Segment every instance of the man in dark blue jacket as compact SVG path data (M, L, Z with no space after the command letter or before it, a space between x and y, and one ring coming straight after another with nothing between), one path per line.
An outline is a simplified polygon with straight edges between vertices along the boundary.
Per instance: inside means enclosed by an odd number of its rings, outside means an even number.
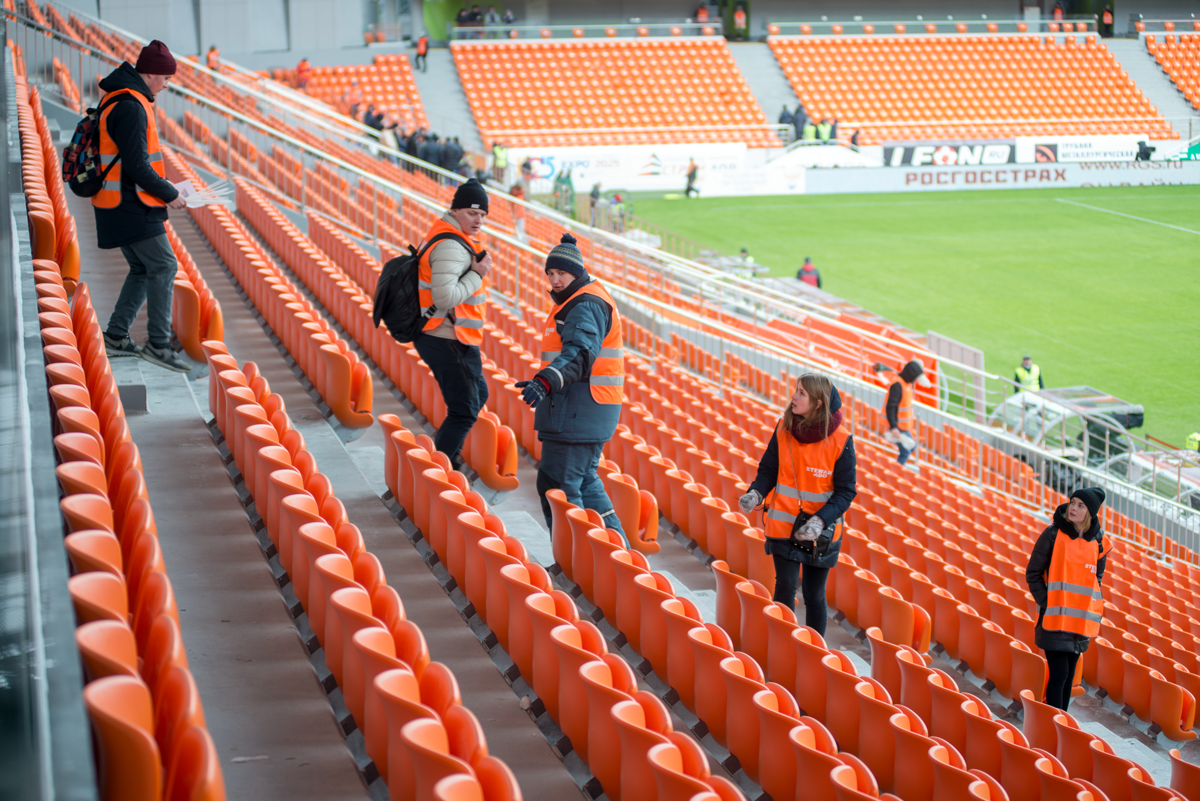
M597 471L603 447L613 436L620 417L623 377L619 314L606 289L589 277L574 239L568 233L547 257L546 270L555 307L548 316L542 342L544 367L531 380L517 383L523 390L523 399L535 409L535 427L543 447L536 485L548 527L552 526L552 513L545 494L551 489L561 489L572 504L599 512L607 528L625 534Z

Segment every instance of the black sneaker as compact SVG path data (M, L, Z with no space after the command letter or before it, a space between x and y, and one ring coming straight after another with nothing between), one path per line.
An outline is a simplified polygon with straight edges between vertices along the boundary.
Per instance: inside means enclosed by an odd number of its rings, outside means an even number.
M193 369L191 364L182 359L169 348L157 348L149 343L141 349L141 355L144 360L156 365L176 372L187 373Z
M103 337L107 356L110 358L130 356L139 357L143 355L143 348L132 341L127 335L118 339L104 333Z

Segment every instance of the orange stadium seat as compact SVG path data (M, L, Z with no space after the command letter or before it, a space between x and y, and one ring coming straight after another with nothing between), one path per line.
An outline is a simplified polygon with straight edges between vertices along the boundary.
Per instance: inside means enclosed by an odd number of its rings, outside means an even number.
M770 37L770 46L810 117L839 119L839 134L847 138L858 129L862 145L899 140L1011 138L1022 135L1080 135L1144 133L1155 139L1179 138L1161 114L1142 93L1102 42L1044 41L1032 36L928 36L918 38ZM1187 59L1180 58L1180 75L1186 74ZM1190 62L1192 81L1197 80L1194 57ZM1176 64L1173 49L1170 64Z
M514 147L537 145L620 145L701 142L743 142L752 147L777 147L780 143L738 69L724 39L682 38L678 39L553 41L494 44L453 43L451 49L467 98L486 145L498 142ZM732 126L726 129L704 130L716 126Z
M1197 110L1200 110L1200 32L1165 37L1166 41L1158 42L1153 34L1145 37L1148 52L1153 56L1164 72Z
M344 97L353 80L357 80L362 92L362 100L357 110L360 119L368 104L374 104L377 111L394 116L401 127L406 130L430 127L406 54L383 54L375 56L372 65L314 66L305 89L306 93L344 113L351 111ZM287 69L281 77L290 82L293 71Z

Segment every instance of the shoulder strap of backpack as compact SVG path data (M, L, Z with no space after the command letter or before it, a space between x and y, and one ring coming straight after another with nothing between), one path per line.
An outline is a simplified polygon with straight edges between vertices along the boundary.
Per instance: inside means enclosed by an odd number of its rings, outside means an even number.
M431 249L441 241L450 240L458 241L466 248L471 256L473 262L476 257L476 253L474 249L464 237L456 233L442 232L431 238L421 249L417 254L418 261ZM471 265L467 269L463 274L470 271Z
M125 98L129 96L129 92L122 92L113 96L104 98L97 110L97 125L98 127L104 124L103 117L103 112L108 108L120 102ZM108 175L112 169L120 160L120 153L118 149L118 154L99 176L100 181L106 180ZM101 132L97 130L97 136L101 136Z

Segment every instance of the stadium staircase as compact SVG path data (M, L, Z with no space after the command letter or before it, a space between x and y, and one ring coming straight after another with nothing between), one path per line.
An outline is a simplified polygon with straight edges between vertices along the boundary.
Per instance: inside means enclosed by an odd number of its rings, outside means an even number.
M449 48L431 48L428 53L428 69L424 72L414 69L414 77L419 91L425 103L432 130L442 136L459 136L461 144L469 151L484 153L484 146L474 117L468 105L466 96Z
M1138 85L1151 101L1168 120L1187 120L1200 121L1200 111L1188 100L1156 61L1154 55L1148 52L1146 41L1140 39L1110 39L1105 42L1122 67ZM1189 132L1185 121L1181 126L1177 121L1173 126L1187 140ZM1193 122L1192 139L1200 135L1200 127Z
M781 69L778 61L771 52L769 46L759 42L744 42L728 44L738 68L769 121L774 122L778 120L780 109L785 105L793 113L799 100Z
M875 797L882 788L906 799L1076 797L1092 783L1131 794L1168 777L1115 754L1120 738L1038 704L1046 665L1032 644L1033 610L1020 567L1047 510L1062 500L1014 461L950 426L920 428L928 465L916 475L897 467L880 437L879 389L861 376L846 379L847 416L860 447L860 491L828 593L835 619L827 640L797 623L792 609L770 603L771 565L762 555L762 532L734 510L793 379L758 366L753 347L837 355L849 349L895 361L915 352L903 342L851 322L762 325L725 312L594 237L581 242L593 271L614 286L626 312L628 395L619 436L607 447L603 473L633 548L557 496L548 548L530 478L538 447L531 414L512 387L537 361L544 251L562 229L551 215L529 220L536 250L506 237L506 213L487 240L497 262L484 344L494 417L481 418L467 455L476 483L451 470L426 438L445 409L416 352L369 325L369 293L380 263L337 229L357 230L368 220L395 245L417 239L444 203L447 188L402 170L403 214L348 183L346 147L311 135L298 137L333 156L315 167L289 165L284 150L261 151L235 131L224 137L180 120L166 124L171 175L201 179L188 163L238 174L237 211L211 207L191 211L196 228L178 241L204 235L215 256L191 259L223 309L223 337L202 340L207 373L191 383L204 423L231 480L270 567L366 782L375 770L424 799L457 797L432 782L451 773L489 799L515 796L509 773L485 751L502 752L527 797L561 797L564 784L631 798L792 797L798 783L822 797ZM1105 638L1081 664L1079 693L1099 691L1154 734L1189 743L1200 684L1197 556L1111 512L1108 523L1123 539L1112 558ZM349 444L325 423L317 350L362 365L378 391L366 410L378 422ZM1174 758L1169 781L1190 801L1200 798L1196 767ZM309 186L306 226L293 217L295 182ZM738 348L715 354L701 345L719 335ZM525 515L497 513L499 499ZM1165 765L1165 748L1147 752Z

